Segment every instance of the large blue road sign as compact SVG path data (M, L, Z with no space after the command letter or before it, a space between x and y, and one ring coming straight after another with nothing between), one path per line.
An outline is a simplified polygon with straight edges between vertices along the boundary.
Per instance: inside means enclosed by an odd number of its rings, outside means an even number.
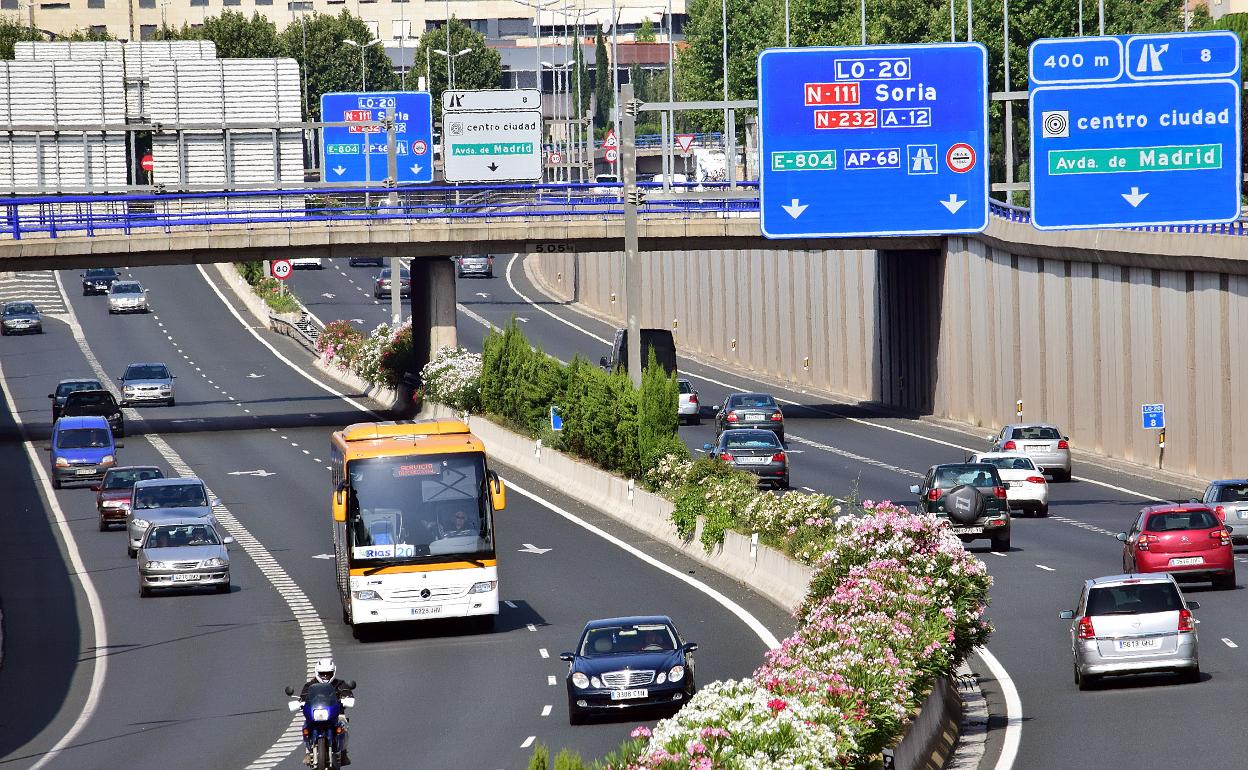
M377 92L373 93L326 93L321 98L321 119L326 122L351 121L381 121L392 109L395 114L395 130L398 183L427 183L433 181L433 159L431 95L426 92ZM347 126L322 128L322 158L323 180L329 182L383 182L388 176L388 135L380 126Z
M1037 40L1029 50L1032 204L1032 223L1040 230L1224 222L1236 220L1240 213L1241 125L1240 43L1234 32L1212 32Z
M760 198L762 235L771 238L784 238L967 233L984 231L988 218L987 50L977 42L952 44L772 49L761 52L758 62L760 129Z

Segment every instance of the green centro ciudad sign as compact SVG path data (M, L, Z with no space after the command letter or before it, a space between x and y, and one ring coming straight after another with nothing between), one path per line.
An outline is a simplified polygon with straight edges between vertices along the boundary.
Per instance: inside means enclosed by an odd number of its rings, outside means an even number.
M452 154L456 156L496 156L527 155L535 152L535 145L530 142L514 142L508 143L489 142L485 143L452 144Z

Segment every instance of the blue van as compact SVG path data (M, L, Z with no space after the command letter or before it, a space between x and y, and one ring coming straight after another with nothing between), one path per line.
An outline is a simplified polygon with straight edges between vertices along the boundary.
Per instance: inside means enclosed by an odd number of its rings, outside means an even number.
M64 483L99 480L116 462L116 450L121 444L115 443L108 421L103 416L76 416L59 418L54 425L50 446L52 482L54 488L60 489Z

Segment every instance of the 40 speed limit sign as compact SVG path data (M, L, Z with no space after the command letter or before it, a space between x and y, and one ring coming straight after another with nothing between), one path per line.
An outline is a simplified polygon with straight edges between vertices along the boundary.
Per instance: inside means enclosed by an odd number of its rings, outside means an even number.
M286 259L278 259L271 262L270 272L275 279L284 281L291 275L292 269L292 263Z

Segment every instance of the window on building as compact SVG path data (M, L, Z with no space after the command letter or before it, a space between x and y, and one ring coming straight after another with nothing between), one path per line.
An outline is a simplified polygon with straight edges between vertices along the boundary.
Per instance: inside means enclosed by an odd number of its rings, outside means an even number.
M90 25L89 32L93 37L101 38L107 35L108 33L107 25Z
M155 0L139 0L138 7L141 9L156 9L156 4Z
M153 24L145 24L140 26L140 40L150 40L154 38L157 32L157 25Z
M105 8L105 0L87 0L87 5L88 9L101 9Z
M19 0L0 0L0 10L20 10Z
M70 4L67 2L44 2L39 5L41 10L66 10L70 8Z
M288 2L288 10L297 11L313 11L313 3L309 0L297 0L292 2Z
M237 6L241 5L241 0L223 0L223 6Z
M484 35L488 34L488 19L469 19L467 22L472 30L481 34Z
M255 5L260 6L273 6L273 0L255 0Z
M326 0L327 4L339 5L345 4L345 0Z
M526 18L500 18L498 21L498 34L500 38L511 38L528 36L532 33L533 25L531 20Z
M440 24L436 21L432 20L426 20L425 25L425 30L426 32L435 30L440 28Z
M379 39L379 21L364 21L365 24L369 31L370 41Z
M204 7L208 6L208 0L190 0L190 7Z
M392 25L392 36L394 40L409 39L413 37L412 19L402 19L400 20L393 20Z

